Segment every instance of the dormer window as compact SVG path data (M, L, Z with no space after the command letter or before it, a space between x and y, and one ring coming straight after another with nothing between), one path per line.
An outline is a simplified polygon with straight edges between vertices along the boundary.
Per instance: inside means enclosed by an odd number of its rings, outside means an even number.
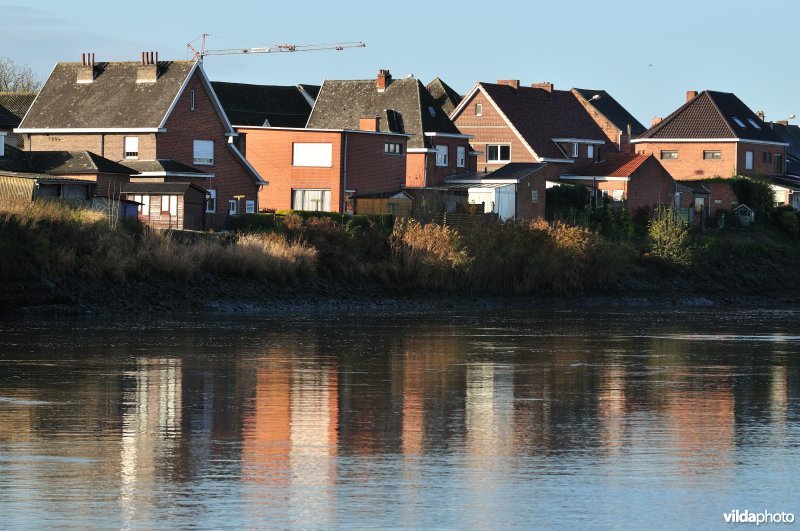
M739 126L743 128L746 128L746 126L740 119L736 117L732 117L732 120Z
M124 159L138 159L139 151L139 146L138 137L124 137Z

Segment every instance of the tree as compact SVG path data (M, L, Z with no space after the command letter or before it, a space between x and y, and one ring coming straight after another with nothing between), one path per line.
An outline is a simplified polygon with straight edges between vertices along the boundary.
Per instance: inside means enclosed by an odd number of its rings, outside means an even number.
M9 58L5 57L0 57L0 92L37 92L41 87L41 82L31 68L26 65L20 64Z

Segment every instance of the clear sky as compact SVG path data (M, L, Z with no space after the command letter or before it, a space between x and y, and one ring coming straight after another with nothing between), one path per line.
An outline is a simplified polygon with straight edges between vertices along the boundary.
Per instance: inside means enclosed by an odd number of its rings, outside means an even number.
M209 57L204 63L211 79L266 84L320 83L325 79L364 79L374 77L379 68L388 68L396 78L412 74L426 83L437 75L463 94L476 82L519 78L523 84L550 80L559 90L574 87L606 90L648 127L653 116L666 116L685 100L685 91L709 89L735 93L755 111L764 110L768 120L784 119L790 114L800 114L800 70L794 62L800 19L800 3L795 0L757 0L589 1L583 0L510 2L503 0L444 2L409 0L398 2L376 1L202 1L188 2L141 0L118 2L78 0L44 0L10 3L0 0L0 54L30 66L44 80L57 61L78 61L82 52L95 52L97 61L137 60L141 51L158 50L160 59L188 59L186 44L205 32L211 34L207 48L242 48L280 44L313 44L364 40L366 49L269 55Z

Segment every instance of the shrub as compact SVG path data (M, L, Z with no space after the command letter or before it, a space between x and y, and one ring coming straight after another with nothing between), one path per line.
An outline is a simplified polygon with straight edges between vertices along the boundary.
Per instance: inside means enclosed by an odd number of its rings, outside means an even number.
M737 176L730 180L730 185L740 204L744 204L752 208L756 213L756 223L762 222L767 219L768 214L774 209L775 200L774 193L768 181L757 178L742 176Z
M455 230L433 223L424 225L415 220L397 220L390 238L390 245L394 256L406 278L413 279L414 284L421 288L450 289L455 288L468 269L471 262L471 258L460 234Z
M693 250L692 238L689 227L679 218L674 208L669 207L655 210L649 224L648 234L649 238L649 247L651 255L667 262L679 265L690 265L692 261Z

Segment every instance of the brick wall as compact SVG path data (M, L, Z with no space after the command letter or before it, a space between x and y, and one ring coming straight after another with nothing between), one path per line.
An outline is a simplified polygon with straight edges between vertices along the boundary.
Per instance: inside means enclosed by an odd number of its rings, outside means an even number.
M627 132L621 130L590 104L574 89L571 90L573 94L589 115L602 130L608 143L604 147L609 150L628 152L632 152L631 146L628 142Z
M675 184L671 176L655 158L651 157L644 162L631 176L627 186L626 197L628 211L634 214L642 210L650 210L659 205L673 205Z
M122 161L124 157L124 138L128 136L136 136L139 140L139 160L154 160L156 156L156 133L132 133L128 134L29 134L24 147L28 151L89 151L114 161Z
M347 133L346 184L346 189L355 190L359 193L371 193L400 191L401 185L405 184L406 179L407 147L407 137L368 134L362 133ZM384 144L387 142L402 144L402 154L384 154Z
M444 184L446 177L465 173L475 166L475 161L470 161L470 158L475 159L475 157L470 157L468 152L472 149L468 139L459 138L437 137L431 137L430 140L433 146L448 146L448 162L447 166L436 166L436 154L429 154L431 166L428 175L427 186L438 186ZM465 158L463 167L458 167L457 162L457 148L462 146L465 150Z

